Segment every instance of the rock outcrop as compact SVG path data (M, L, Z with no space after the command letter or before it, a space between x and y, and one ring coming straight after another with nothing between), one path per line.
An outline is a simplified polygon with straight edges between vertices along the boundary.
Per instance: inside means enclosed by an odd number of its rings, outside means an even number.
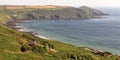
M93 9L86 6L82 6L78 8L81 9L92 15L96 15L94 16L99 15L108 15L96 9Z

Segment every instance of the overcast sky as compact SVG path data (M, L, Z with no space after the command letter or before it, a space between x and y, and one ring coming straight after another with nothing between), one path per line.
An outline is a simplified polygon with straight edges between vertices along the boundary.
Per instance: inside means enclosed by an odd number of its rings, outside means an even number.
M80 6L84 5L89 6L93 6L106 7L120 7L120 0L0 0L0 4L4 4L5 6L7 4L12 5L10 4L15 5L60 5L73 6Z

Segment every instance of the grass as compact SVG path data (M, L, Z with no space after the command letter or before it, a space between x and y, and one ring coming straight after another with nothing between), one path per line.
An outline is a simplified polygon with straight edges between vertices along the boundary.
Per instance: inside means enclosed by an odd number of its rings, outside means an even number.
M25 60L32 59L36 60L43 59L41 57L36 55L32 52L31 51L25 52L21 52L20 49L21 45L19 43L20 41L24 42L25 38L20 37L20 36L18 35L22 33L16 33L16 31L14 31L4 26L0 26L1 27L0 30L0 45L1 43L0 50L0 58L2 58L4 60Z

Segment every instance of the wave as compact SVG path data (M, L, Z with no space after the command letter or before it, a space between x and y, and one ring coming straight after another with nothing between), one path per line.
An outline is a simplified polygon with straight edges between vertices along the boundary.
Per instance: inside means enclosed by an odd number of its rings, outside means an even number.
M35 36L39 38L50 40L50 38L48 38L39 34L40 33L36 33L36 32L31 30L19 25L16 25L15 28L18 28L18 31L25 32L29 32L33 34Z

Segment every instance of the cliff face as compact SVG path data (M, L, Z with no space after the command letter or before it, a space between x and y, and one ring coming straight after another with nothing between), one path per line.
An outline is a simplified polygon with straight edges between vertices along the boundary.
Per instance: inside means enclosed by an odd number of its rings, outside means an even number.
M79 8L64 6L54 6L50 5L48 6L5 6L4 9L6 7L7 11L8 10L14 11L12 10L17 11L13 13L15 14L10 16L13 18L21 20L19 19L23 20L21 19L27 19L30 20L28 19L35 20L33 19L42 20L59 20L74 19L88 19L100 17L100 15L106 15L104 13L98 10L94 9L84 6L83 6ZM14 16L15 15L17 16Z

